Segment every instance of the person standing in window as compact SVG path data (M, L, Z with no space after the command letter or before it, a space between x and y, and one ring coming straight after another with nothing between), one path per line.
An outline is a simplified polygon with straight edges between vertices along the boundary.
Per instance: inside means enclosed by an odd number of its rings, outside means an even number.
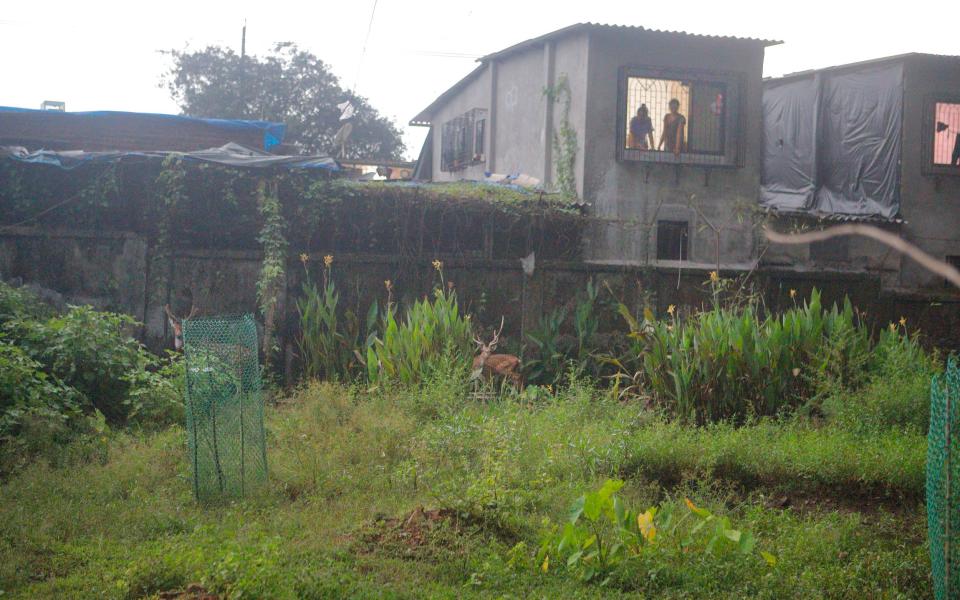
M669 101L669 113L665 115L663 129L659 144L658 149L662 148L678 157L684 150L684 139L686 118L679 112L680 103L678 99L674 98Z
M652 122L646 105L642 104L638 109L636 115L631 119L628 140L628 147L632 149L637 149L646 150L652 148L654 144L653 129Z

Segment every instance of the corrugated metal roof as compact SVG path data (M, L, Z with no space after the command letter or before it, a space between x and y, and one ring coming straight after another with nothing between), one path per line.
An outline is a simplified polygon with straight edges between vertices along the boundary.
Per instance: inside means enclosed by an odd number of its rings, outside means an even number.
M534 38L529 39L477 59L480 64L472 71L442 94L408 123L412 126L429 126L431 122L431 113L451 96L479 75L490 60L499 59L530 47L534 47L548 41L581 31L618 31L627 33L665 35L686 36L702 39L729 42L761 44L765 47L779 44L783 42L762 39L689 33L690 32L651 29L640 26L620 25L585 22L571 25Z
M899 217L887 218L875 215L857 215L811 211L791 210L780 210L773 208L769 208L767 213L781 217L802 218L833 222L899 225L906 224L905 220Z
M764 78L764 83L775 84L781 81L813 76L818 73L861 69L893 62L901 62L910 59L927 60L925 61L950 63L955 67L960 61L960 56L923 53L906 53L831 66L789 73L780 76Z
M686 36L710 40L761 44L765 46L780 45L782 41L767 40L751 38L690 33L691 32L650 29L640 26L621 25L586 22L571 25L537 37L529 39L494 53L489 54L478 59L481 62L502 57L509 54L534 46L541 44L546 41L581 31L595 31L599 30Z

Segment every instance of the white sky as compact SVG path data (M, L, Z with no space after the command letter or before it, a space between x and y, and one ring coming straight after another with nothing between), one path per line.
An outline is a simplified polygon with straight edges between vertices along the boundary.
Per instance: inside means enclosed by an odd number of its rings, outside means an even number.
M784 40L785 44L767 49L765 72L768 76L912 51L960 55L960 4L951 0L922 0L908 4L836 0L806 0L802 2L693 0L662 2L591 0L577 3L530 1L378 0L366 55L361 53L374 0L294 2L285 0L228 2L167 0L161 2L48 0L30 3L5 0L0 9L0 105L38 108L43 100L64 100L69 111L112 110L177 113L177 107L157 82L170 62L158 50L228 45L239 51L242 23L247 19L247 54L262 54L275 42L292 41L326 61L345 87L356 87L383 114L393 119L403 128L409 156L416 157L426 129L408 127L406 122L473 67L476 57L576 22L593 21L708 34L745 36Z

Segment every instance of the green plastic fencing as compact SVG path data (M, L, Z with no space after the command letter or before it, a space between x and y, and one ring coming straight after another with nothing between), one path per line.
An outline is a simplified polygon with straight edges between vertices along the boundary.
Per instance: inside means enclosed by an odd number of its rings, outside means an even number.
M219 317L190 319L183 322L184 355L186 371L186 416L194 494L199 501L243 496L266 480L267 470L261 386L256 325L251 314L235 317Z
M955 360L951 356L944 374L933 378L931 388L930 421L928 436L926 495L932 574L936 600L960 599L960 518L960 371Z

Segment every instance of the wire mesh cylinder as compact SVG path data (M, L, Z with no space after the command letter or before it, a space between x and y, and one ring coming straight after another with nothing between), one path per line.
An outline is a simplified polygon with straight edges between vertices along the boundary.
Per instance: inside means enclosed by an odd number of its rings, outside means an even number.
M933 377L931 387L930 422L928 437L926 495L932 576L936 600L960 599L960 535L960 467L960 452L953 452L960 447L960 401L960 372L955 361L951 358L943 375Z
M183 324L184 352L186 371L186 404L187 428L194 493L199 501L242 496L266 480L265 438L263 420L263 402L257 352L258 348L256 326L251 314L235 317L216 317L185 320Z

